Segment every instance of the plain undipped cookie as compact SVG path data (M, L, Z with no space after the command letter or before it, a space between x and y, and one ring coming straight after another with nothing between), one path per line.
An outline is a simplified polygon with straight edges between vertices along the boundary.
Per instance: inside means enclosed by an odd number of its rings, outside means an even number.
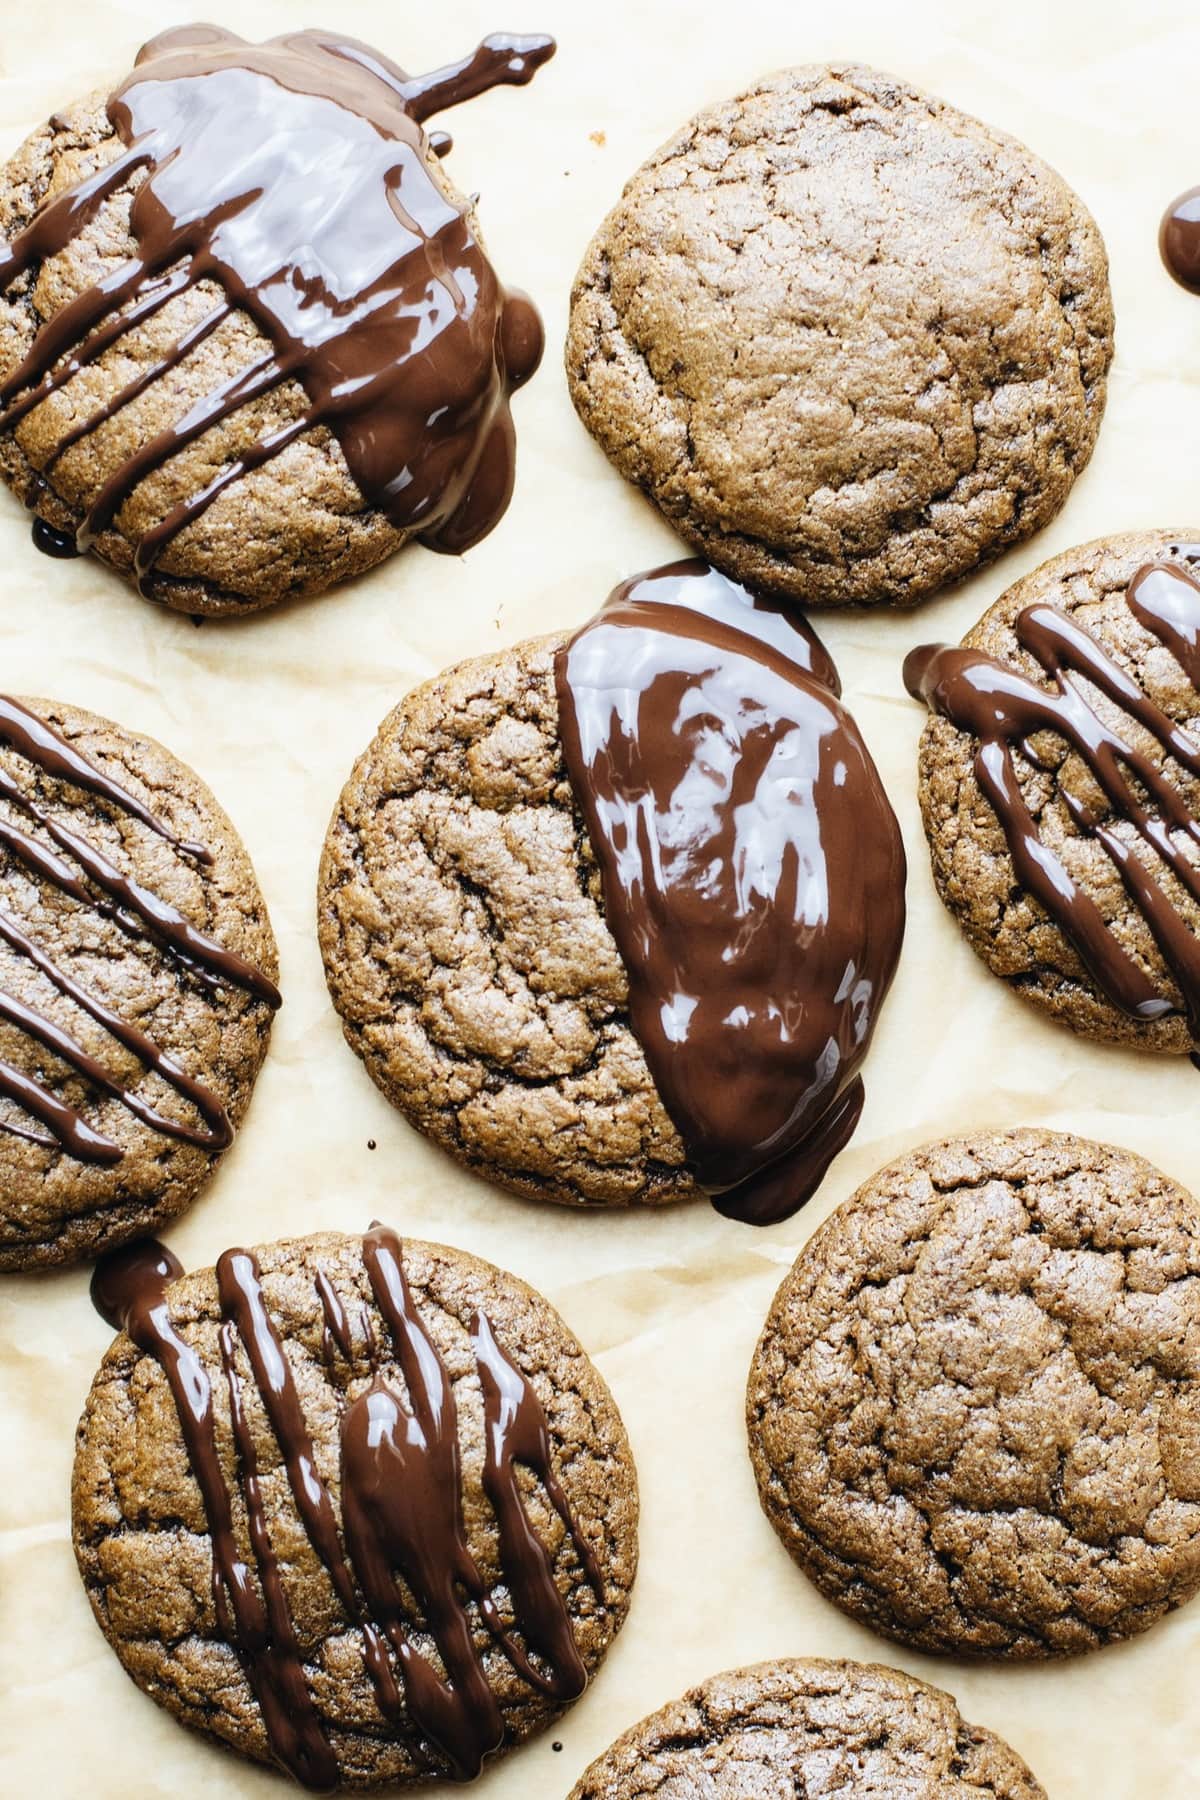
M1105 251L1094 221L1070 187L1020 143L887 75L852 64L785 71L695 118L636 173L586 253L574 287L565 367L578 413L619 470L648 493L683 539L735 578L803 604L912 604L1044 526L1059 510L1092 451L1102 414L1114 332Z
M568 1800L758 1800L784 1800L784 1796L852 1796L862 1800L1045 1800L1044 1791L1018 1756L997 1736L963 1720L951 1695L885 1666L798 1658L717 1675L627 1731L581 1778Z
M1030 1659L1085 1651L1138 1633L1200 1589L1200 1211L1187 1193L1134 1154L1044 1130L1012 1130L935 1143L895 1162L872 1178L817 1231L778 1292L753 1361L747 1403L751 1453L764 1509L789 1552L828 1598L859 1621L918 1650Z
M462 1162L526 1197L575 1204L656 1203L698 1194L628 1018L628 977L603 915L598 868L563 764L553 661L566 638L555 634L458 665L412 692L389 715L346 783L326 839L319 884L319 934L329 988L349 1041L382 1091L414 1124Z
M595 1672L626 1615L636 1566L637 1488L625 1432L607 1386L549 1303L515 1277L454 1249L405 1241L402 1254L410 1307L444 1366L457 1414L459 1485L466 1546L510 1636L515 1632L485 1468L485 1410L473 1339L477 1314L485 1313L500 1352L532 1387L545 1417L551 1467L603 1583L603 1606L590 1587L570 1534L533 1468L534 1447L519 1447L516 1477L528 1526L541 1542L586 1675ZM263 1716L245 1668L216 1621L209 1523L162 1367L122 1333L102 1361L80 1422L73 1485L73 1537L80 1571L99 1626L136 1684L185 1724L258 1761L271 1760ZM342 1557L348 1556L342 1427L355 1404L376 1391L397 1396L402 1421L416 1405L393 1331L371 1291L360 1239L328 1232L254 1251L264 1306L288 1366L312 1451L308 1465L326 1489ZM349 1619L302 1517L242 1339L226 1330L270 1537L302 1662L302 1684L316 1709L345 1787L357 1789L427 1780L444 1762L416 1755L404 1718L394 1727L383 1718L365 1665L363 1628ZM262 1581L262 1545L249 1540L244 1502L247 1464L234 1450L222 1346L222 1310L214 1270L185 1275L166 1290L173 1330L199 1358L211 1387L221 1473L233 1500L234 1533L255 1593ZM462 1571L434 1570L415 1575L460 1596L473 1648L503 1717L506 1749L539 1731L563 1705L520 1678L458 1583ZM430 1675L438 1666L416 1587L404 1586L399 1623ZM334 1294L344 1312L350 1355L329 1337L319 1284ZM413 1464L419 1462L420 1431L410 1423Z
M45 962L153 1043L225 1108L231 1127L242 1122L268 1043L273 1010L270 999L169 952L128 908L114 910L71 846L5 792L0 795L0 1056L4 1081L34 1081L120 1154L98 1162L15 1134L21 1130L47 1134L36 1117L13 1097L0 1097L0 1270L80 1260L161 1225L191 1203L214 1171L220 1152L167 1135L65 1061L36 1031L63 1031L144 1107L178 1124L205 1129L199 1110L48 976ZM125 808L33 765L0 737L0 782L41 809L54 827L106 858L119 877L140 884L152 902L166 902L218 947L239 956L271 988L279 963L266 905L245 849L228 817L199 777L154 741L75 707L30 700L24 705L180 840L198 842L213 859L207 864L177 847ZM71 894L31 870L29 857L54 858L65 878L83 882L83 894ZM13 1005L30 1009L32 1030L12 1018ZM32 852L15 854L13 832L30 839ZM27 941L15 949L13 930Z
M947 718L934 715L926 724L919 751L919 795L937 891L982 961L1022 997L1086 1037L1182 1055L1193 1047L1184 1002L1150 930L1097 835L1081 833L1067 809L1064 792L1079 800L1146 863L1192 934L1200 932L1200 904L1137 840L1130 824L1116 815L1078 755L1055 732L1038 734L1039 771L1015 757L1016 777L1045 845L1060 859L1077 885L1096 903L1114 941L1174 1004L1168 1015L1154 1019L1133 1018L1107 996L1061 929L1021 884L998 815L980 788L975 766L978 741ZM963 640L1053 691L1053 684L1038 662L1017 640L1016 621L1031 605L1053 606L1086 630L1171 720L1195 735L1200 718L1200 696L1164 644L1135 618L1125 599L1130 580L1145 564L1162 563L1196 573L1200 560L1200 530L1137 532L1101 539L1055 557L1006 590ZM1200 782L1122 711L1088 691L1102 718L1150 759L1193 812L1200 812ZM1197 855L1180 836L1186 854Z

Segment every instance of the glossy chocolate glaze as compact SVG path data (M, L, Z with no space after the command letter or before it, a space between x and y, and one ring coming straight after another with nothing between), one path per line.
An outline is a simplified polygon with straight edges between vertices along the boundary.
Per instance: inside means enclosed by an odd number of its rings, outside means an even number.
M147 939L214 991L224 984L240 987L273 1008L281 1004L277 988L259 969L204 934L170 904L121 871L106 856L30 795L7 769L0 767L0 798L49 837L55 849L8 818L0 816L0 852L40 881L113 923L129 936ZM0 988L0 1017L82 1076L91 1087L117 1100L152 1132L217 1154L232 1143L233 1126L216 1093L186 1071L134 1022L123 1018L50 957L12 916L0 909L0 939L194 1108L202 1122L199 1126L165 1116L116 1078L65 1029ZM0 696L0 742L47 777L89 792L147 827L179 853L205 865L212 861L204 846L181 841L137 798L80 754L61 734L14 699ZM62 1101L48 1085L0 1059L0 1092L35 1123L0 1118L0 1130L92 1164L116 1164L124 1155L117 1143L92 1127L77 1108Z
M39 516L32 519L31 534L33 545L44 554L58 560L75 558L80 554L74 534L60 531Z
M585 1579L604 1608L603 1580L594 1555L576 1526L557 1478L546 1417L532 1387L501 1347L485 1314L472 1318L471 1340L482 1391L486 1441L483 1486L497 1519L499 1558L514 1626L509 1630L470 1553L463 1513L463 1484L454 1386L408 1286L400 1241L392 1230L375 1224L363 1239L363 1266L390 1343L382 1353L364 1307L356 1336L345 1302L324 1269L315 1277L327 1359L342 1358L350 1377L341 1425L341 1530L333 1497L322 1479L287 1352L265 1299L258 1262L248 1250L227 1250L217 1262L221 1361L254 1560L252 1569L240 1558L232 1529L233 1505L217 1445L212 1375L171 1321L168 1289L181 1270L171 1253L152 1240L117 1251L97 1265L91 1293L101 1315L160 1363L172 1391L190 1462L202 1494L212 1548L214 1604L220 1629L236 1650L258 1702L273 1753L290 1775L315 1792L332 1792L339 1784L338 1763L308 1684L258 1478L254 1442L246 1421L242 1369L247 1366L281 1453L300 1520L361 1643L361 1652L381 1716L430 1774L471 1781L504 1739L503 1718L476 1641L475 1614L522 1680L565 1704L584 1690L586 1674L547 1551L525 1514L518 1467L537 1478L571 1538ZM408 1628L414 1602L436 1648L441 1670L413 1643Z
M135 547L135 572L143 585L168 544L226 489L320 424L334 432L365 502L435 549L461 552L493 528L511 496L515 448L508 398L535 370L543 348L542 324L528 298L502 289L476 235L472 211L453 196L437 168L450 140L423 131L424 119L499 84L525 83L554 52L552 38L492 36L458 64L415 78L357 41L321 31L298 32L256 46L214 26L190 26L147 43L107 107L124 151L42 208L27 228L0 250L0 290L65 247L112 193L134 187L130 224L138 253L67 304L40 328L27 355L0 387L0 429L8 428L179 293L205 279L219 284L224 298L105 405L82 416L57 444L40 477L49 482L58 458L171 371L238 308L252 316L271 347L133 452L96 494L74 540L81 552L110 528L137 485L220 421L289 380L300 383L309 403L295 420L262 437L167 514ZM62 535L45 526L38 545L58 555Z
M1144 1022L1182 1013L1196 1045L1200 1045L1200 942L1152 868L1161 864L1192 899L1200 904L1200 822L1176 781L1100 715L1080 677L1159 743L1167 759L1193 778L1200 778L1200 741L1169 718L1083 626L1053 606L1026 607L1014 623L1017 639L1053 683L1049 688L979 650L935 644L914 650L905 661L904 679L911 694L978 740L974 774L1004 830L1018 880L1062 930L1106 997L1126 1015ZM1105 797L1112 820L1131 825L1150 859L1060 782L1055 788L1077 830L1102 845L1162 955L1180 997L1164 991L1116 940L1096 904L1043 842L1019 783L1015 758L1042 772L1046 768L1030 741L1040 732L1054 732L1083 760ZM1145 565L1130 580L1125 599L1136 620L1173 654L1194 689L1200 687L1200 581L1187 567L1167 562Z
M698 562L684 562L633 578L616 589L604 609L571 640L556 664L560 729L567 768L600 867L605 913L629 975L631 1019L664 1105L676 1125L697 1178L727 1215L766 1225L789 1215L808 1199L853 1131L864 1100L859 1068L897 962L903 934L905 862L898 826L866 747L838 698L837 674L819 639L802 623Z
M1200 294L1200 188L1193 188L1179 196L1166 211L1160 225L1159 246L1164 265L1175 280L1191 292Z

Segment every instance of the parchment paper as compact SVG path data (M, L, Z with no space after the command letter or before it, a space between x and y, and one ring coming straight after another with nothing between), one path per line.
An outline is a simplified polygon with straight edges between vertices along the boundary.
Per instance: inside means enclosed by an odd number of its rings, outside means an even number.
M1007 1669L923 1660L873 1637L817 1598L761 1518L744 1444L743 1389L753 1344L778 1281L815 1225L879 1164L927 1138L964 1128L1024 1123L1071 1129L1127 1145L1200 1187L1200 1085L1189 1066L1089 1047L1027 1010L979 965L934 897L917 813L914 754L922 717L900 687L900 660L914 641L958 637L1004 586L1051 554L1105 532L1157 525L1200 527L1200 303L1172 286L1158 266L1154 238L1162 206L1200 176L1194 82L1200 59L1200 16L1187 0L842 0L821 9L761 0L451 1L417 5L220 0L209 15L253 38L308 24L336 25L421 70L463 53L491 28L555 30L560 55L526 92L496 92L453 116L453 172L463 189L480 188L487 237L502 275L534 293L548 322L547 364L515 406L520 447L517 498L498 531L460 562L412 548L362 582L302 607L204 627L146 606L91 560L56 565L33 552L21 508L0 491L0 678L5 689L73 700L159 737L208 779L246 836L280 936L285 1003L247 1125L208 1193L168 1237L188 1266L208 1266L225 1246L329 1227L360 1231L372 1217L471 1249L524 1275L558 1304L611 1383L633 1438L643 1497L642 1565L631 1619L591 1691L558 1728L484 1777L488 1800L558 1800L617 1732L710 1672L775 1655L815 1653L891 1661L953 1690L968 1717L1002 1732L1026 1757L1055 1800L1186 1800L1200 1769L1200 1601L1128 1646L1059 1665ZM910 855L909 930L901 970L866 1070L867 1106L856 1138L806 1212L766 1234L720 1220L705 1204L658 1214L577 1216L507 1198L433 1151L388 1107L345 1044L326 995L314 936L314 885L321 839L343 779L380 718L406 688L459 658L588 616L618 578L677 553L672 534L610 468L573 416L560 367L570 280L590 234L636 165L695 110L777 66L850 55L905 75L1033 145L1080 190L1098 217L1112 256L1120 344L1099 451L1058 522L989 572L915 615L817 618L904 825ZM286 1785L193 1737L137 1692L96 1630L70 1553L68 1501L74 1426L108 1337L78 1273L0 1280L0 1793L8 1800L283 1796ZM0 0L0 154L72 96L118 78L146 37L193 14L174 0Z

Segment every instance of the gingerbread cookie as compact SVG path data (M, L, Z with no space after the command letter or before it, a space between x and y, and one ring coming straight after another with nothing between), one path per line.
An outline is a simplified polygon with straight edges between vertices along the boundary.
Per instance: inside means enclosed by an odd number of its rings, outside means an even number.
M475 1777L486 1759L539 1731L583 1691L624 1620L636 1566L637 1485L624 1430L605 1384L551 1306L516 1278L453 1249L401 1240L378 1224L361 1239L330 1233L222 1255L215 1269L185 1276L162 1245L134 1245L98 1265L92 1292L105 1317L123 1329L96 1376L79 1429L73 1488L73 1534L80 1571L99 1625L134 1681L184 1723L322 1793Z
M348 1039L382 1089L414 1123L462 1160L522 1195L572 1204L650 1204L708 1192L729 1215L769 1224L805 1202L853 1131L864 1100L861 1064L898 958L904 925L904 856L895 818L822 645L792 618L696 562L632 578L574 638L546 637L458 666L413 692L388 718L347 782L330 827L320 874L319 927L327 978Z
M1023 997L1088 1037L1172 1053L1189 1052L1200 1035L1200 536L1154 531L1101 540L1048 562L1004 593L959 647L928 645L909 654L905 681L932 711L919 751L921 805L938 891L984 962Z
M669 1794L671 1800L746 1800L750 1796L904 1796L904 1800L1045 1800L1044 1791L1018 1756L998 1737L963 1720L951 1695L890 1668L839 1661L796 1658L717 1675L631 1729L584 1773L568 1800L647 1800Z
M737 579L804 605L912 605L1042 527L1059 511L1096 441L1114 339L1105 250L1087 209L1060 178L1020 143L883 73L850 64L787 71L696 117L638 171L588 249L574 287L565 367L578 413L620 471L644 490L694 549Z
M188 1206L208 1180L246 1111L279 1001L277 953L266 907L247 854L228 818L199 778L156 743L75 707L0 697L0 1270L79 1260L159 1225Z
M22 146L0 180L0 475L36 513L35 542L55 555L93 550L155 600L195 614L241 614L322 589L371 567L411 538L458 553L492 529L508 503L515 461L508 397L538 366L543 329L530 301L502 289L481 245L474 207L445 177L446 132L424 129L431 116L499 83L526 82L555 49L552 38L489 38L461 62L416 78L358 41L322 31L298 32L255 46L215 26L173 29L146 45L118 89L61 112Z
M924 1652L1030 1659L1081 1652L1137 1634L1200 1589L1200 1212L1189 1195L1134 1154L1050 1131L1016 1130L933 1143L877 1173L817 1231L779 1291L754 1358L747 1402L751 1452L764 1509L788 1550L829 1599L863 1623Z

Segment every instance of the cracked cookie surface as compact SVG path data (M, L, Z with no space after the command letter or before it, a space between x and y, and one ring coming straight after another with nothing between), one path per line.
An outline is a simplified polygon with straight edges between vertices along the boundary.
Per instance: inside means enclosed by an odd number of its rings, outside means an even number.
M1172 1012L1149 1021L1127 1015L1103 992L1059 926L1020 884L1000 819L980 787L974 765L979 742L946 718L934 715L926 724L919 752L919 797L937 891L983 962L1025 999L1086 1037L1182 1055L1193 1047L1183 997L1140 909L1132 902L1115 864L1095 834L1083 835L1073 821L1064 794L1084 803L1093 817L1144 860L1192 934L1200 933L1200 902L1141 842L1133 821L1115 811L1080 755L1052 730L1032 740L1042 768L1015 758L1016 780L1043 842L1097 907L1114 941L1172 1003ZM1084 628L1174 723L1200 737L1200 696L1162 641L1136 619L1125 599L1130 580L1143 565L1158 562L1195 572L1200 562L1200 531L1159 531L1100 539L1051 560L1005 591L964 640L1053 691L1045 669L1016 638L1017 619L1030 605L1052 605ZM1194 814L1200 814L1200 781L1169 755L1151 733L1086 683L1080 683L1100 719L1151 761ZM1183 831L1172 837L1191 862L1200 864L1200 851Z
M185 1451L175 1404L159 1364L121 1334L98 1371L79 1428L73 1486L73 1537L82 1578L100 1627L136 1684L182 1722L259 1761L270 1760L262 1713L237 1655L218 1627L213 1599L212 1550L204 1504ZM625 1432L606 1385L550 1304L517 1278L458 1250L409 1240L403 1262L413 1305L447 1370L457 1413L465 1541L510 1633L509 1603L499 1558L496 1516L485 1491L485 1409L471 1337L474 1314L485 1312L502 1352L532 1385L546 1417L552 1462L576 1525L599 1566L606 1606L597 1603L565 1525L531 1469L517 1469L528 1524L545 1546L585 1670L594 1674L626 1615L636 1567L637 1487ZM313 1449L313 1467L328 1491L341 1540L346 1543L340 1433L347 1410L379 1378L399 1396L408 1392L390 1329L372 1294L358 1238L328 1232L255 1251L265 1306L278 1333ZM357 1789L429 1779L405 1732L384 1722L364 1663L362 1633L348 1618L304 1524L241 1339L234 1360L269 1530L277 1555L307 1684L346 1787ZM257 1585L259 1564L247 1528L243 1470L235 1453L220 1339L222 1315L215 1274L208 1270L183 1276L166 1293L172 1324L210 1374L220 1465L232 1497L236 1546ZM563 1707L519 1677L471 1603L465 1606L471 1639L503 1718L506 1748L542 1729ZM348 1327L350 1356L328 1343L318 1275L339 1297ZM418 1653L436 1665L421 1608L405 1586L401 1623Z
M326 842L319 883L319 933L329 987L347 1038L380 1088L414 1125L463 1162L520 1195L567 1204L620 1205L692 1198L698 1193L629 1021L627 975L603 916L599 872L562 762L553 658L566 639L556 634L461 664L415 690L386 719L343 790Z
M778 1293L753 1360L747 1403L751 1453L764 1510L791 1554L827 1597L868 1626L922 1651L1031 1659L1086 1651L1139 1632L1200 1589L1200 1213L1188 1194L1134 1154L1048 1131L1016 1130L930 1144L875 1175L814 1234Z
M915 603L1045 525L1059 510L1092 451L1103 410L1114 330L1105 251L1093 219L1063 180L1018 142L884 74L854 65L789 70L698 116L640 169L592 242L575 282L566 355L567 377L579 415L623 475L645 490L687 542L736 579L805 604Z
M39 875L5 842L0 845L0 1004L25 1006L48 1027L66 1033L154 1112L186 1127L201 1122L195 1106L67 994L11 939L14 926L40 955L128 1025L136 1027L223 1106L233 1127L241 1123L267 1049L272 1016L268 1002L232 982L206 980L204 970L166 953L130 913L104 909L105 893L88 881L83 899ZM247 853L230 820L200 778L156 742L78 708L32 699L24 705L179 838L201 843L213 859L209 866L186 854L122 808L48 772L0 741L0 776L48 817L223 947L274 980L279 962L266 906ZM5 1012L0 1019L0 1062L74 1110L120 1152L120 1160L103 1163L79 1159L57 1144L32 1143L12 1130L40 1129L34 1116L10 1098L0 1099L6 1130L0 1130L0 1271L77 1261L157 1227L189 1206L214 1172L220 1152L162 1134L72 1067ZM26 833L39 853L56 859L69 876L82 877L79 858L12 799L0 797L0 832Z
M635 1726L590 1767L570 1795L570 1800L753 1800L816 1795L858 1800L1045 1800L1044 1791L1018 1756L993 1733L964 1722L951 1695L885 1666L796 1658L717 1675Z

